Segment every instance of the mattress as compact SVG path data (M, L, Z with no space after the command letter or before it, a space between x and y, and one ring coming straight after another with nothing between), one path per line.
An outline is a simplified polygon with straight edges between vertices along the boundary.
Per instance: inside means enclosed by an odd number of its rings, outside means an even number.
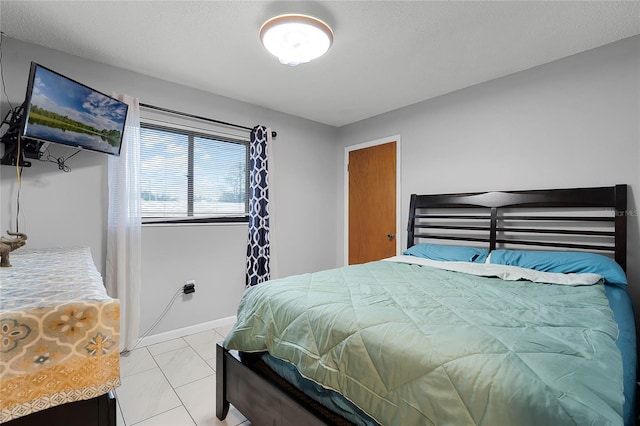
M250 352L265 351L295 366L305 378L338 392L378 423L386 425L417 424L622 424L624 399L621 350L617 348L618 330L603 284L576 286L550 285L522 281L506 282L496 278L478 277L421 266L391 262L374 262L329 271L292 277L263 284L246 292L241 304L236 325L225 341L225 347Z
M67 248L62 249L18 250L11 254L12 267L0 268L0 328L2 335L0 346L0 423L65 403L94 398L119 387L119 300L107 296L101 275L96 271L89 248Z

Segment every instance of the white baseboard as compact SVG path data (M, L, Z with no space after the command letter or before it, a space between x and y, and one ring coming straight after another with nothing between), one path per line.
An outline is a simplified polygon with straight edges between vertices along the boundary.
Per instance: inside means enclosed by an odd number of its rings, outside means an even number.
M186 336L204 331L215 328L234 325L238 317L232 316L190 326L152 335L142 338L136 346L139 347L151 345Z

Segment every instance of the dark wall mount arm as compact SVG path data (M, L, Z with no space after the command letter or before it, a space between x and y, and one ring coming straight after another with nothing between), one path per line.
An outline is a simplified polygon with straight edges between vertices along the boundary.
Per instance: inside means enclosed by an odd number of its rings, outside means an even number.
M9 111L4 118L1 125L8 125L7 129L1 137L0 142L4 144L4 153L0 160L0 164L14 166L27 167L31 167L31 162L26 160L25 157L39 159L39 152L40 142L32 141L26 141L20 138L20 133L22 129L24 115L25 103L21 104L23 105Z

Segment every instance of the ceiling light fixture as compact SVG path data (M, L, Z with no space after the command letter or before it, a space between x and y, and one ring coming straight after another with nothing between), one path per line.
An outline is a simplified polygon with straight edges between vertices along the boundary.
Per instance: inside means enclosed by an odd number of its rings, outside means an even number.
M333 30L324 22L311 16L298 14L287 14L274 17L266 21L260 29L259 33L262 43L269 52L278 58L282 64L293 66L308 62L321 56L326 53L333 43Z

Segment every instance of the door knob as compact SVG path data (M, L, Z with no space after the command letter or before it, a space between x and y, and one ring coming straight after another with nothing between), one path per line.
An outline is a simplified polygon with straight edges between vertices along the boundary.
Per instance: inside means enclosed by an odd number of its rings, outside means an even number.
M390 241L394 239L395 235L396 234L390 233L386 235L388 236L387 237Z

